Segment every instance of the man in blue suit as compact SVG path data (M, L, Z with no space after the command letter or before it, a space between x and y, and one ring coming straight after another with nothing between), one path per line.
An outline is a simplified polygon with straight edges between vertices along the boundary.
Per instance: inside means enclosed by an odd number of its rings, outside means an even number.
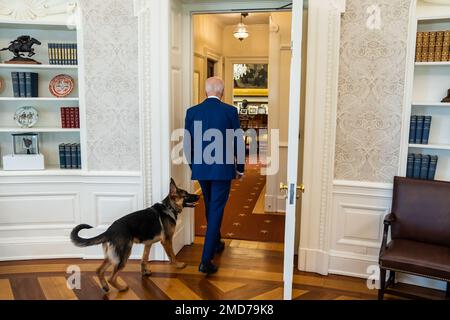
M212 261L215 253L220 253L224 250L225 244L221 239L220 230L224 209L228 199L232 180L236 178L241 179L244 173L245 155L245 148L243 138L243 133L240 126L237 108L222 102L224 87L223 81L219 77L208 78L205 86L207 99L201 103L188 109L185 121L184 151L192 171L192 180L198 180L202 190L206 212L207 227L201 262L198 271L208 274L215 273L218 268Z

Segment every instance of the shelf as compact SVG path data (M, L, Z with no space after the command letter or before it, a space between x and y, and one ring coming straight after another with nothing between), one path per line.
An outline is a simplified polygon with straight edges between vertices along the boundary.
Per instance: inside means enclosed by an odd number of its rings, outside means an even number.
M415 66L450 66L450 61L443 61L441 62L415 62Z
M2 129L0 126L0 133L51 133L55 133L76 132L80 132L80 128L35 128L37 127L29 128L19 128L13 127L7 128L3 127Z
M84 174L86 170L80 169L61 169L55 165L49 165L43 170L38 170L16 171L6 171L0 168L0 176L79 176Z
M450 103L432 102L413 102L412 105L413 106L432 107L450 107Z
M60 98L54 97L37 97L33 98L17 97L0 97L0 101L31 101L29 102L37 101L41 102L50 101L62 101L60 102L69 101L79 101L79 98L77 97Z
M76 31L77 26L74 24L68 24L60 22L46 22L24 21L15 20L13 21L4 21L0 22L0 28L19 29L26 29L49 30L72 31Z
M409 147L412 148L430 149L439 150L450 150L450 145L429 144L409 144Z
M61 65L41 64L12 64L0 63L0 69L51 69L77 69L79 65Z

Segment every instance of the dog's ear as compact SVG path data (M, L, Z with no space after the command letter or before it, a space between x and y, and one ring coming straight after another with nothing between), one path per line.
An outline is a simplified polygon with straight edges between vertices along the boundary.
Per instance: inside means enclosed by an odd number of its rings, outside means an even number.
M171 196L175 196L177 192L177 187L173 179L171 177L170 186L170 194Z

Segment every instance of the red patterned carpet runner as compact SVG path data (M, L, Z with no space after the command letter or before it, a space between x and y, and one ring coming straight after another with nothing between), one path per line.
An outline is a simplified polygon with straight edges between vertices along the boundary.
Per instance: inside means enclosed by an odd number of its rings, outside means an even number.
M284 216L267 214L252 214L255 205L265 185L265 177L260 174L260 164L246 166L245 176L243 181L233 180L229 199L225 211L221 231L223 238L232 239L275 242L283 242L284 238ZM195 210L195 232L197 236L204 236L206 231L206 224L204 203L202 198Z

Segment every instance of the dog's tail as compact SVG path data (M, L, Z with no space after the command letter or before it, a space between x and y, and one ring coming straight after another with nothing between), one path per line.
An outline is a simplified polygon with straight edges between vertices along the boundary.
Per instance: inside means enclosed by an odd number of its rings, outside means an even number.
M80 230L93 228L92 226L85 224L80 224L73 229L70 235L71 240L75 245L79 247L83 247L95 245L100 244L106 241L107 240L106 233L106 232L103 233L95 237L87 239L81 238L78 234Z

